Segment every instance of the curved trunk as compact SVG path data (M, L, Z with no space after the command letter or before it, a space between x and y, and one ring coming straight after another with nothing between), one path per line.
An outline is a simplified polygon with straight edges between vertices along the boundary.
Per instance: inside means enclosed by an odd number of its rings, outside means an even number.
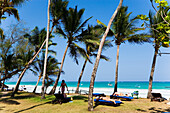
M68 44L65 50L62 60L61 64L58 75L57 74L57 78L53 87L49 94L54 94L59 80L61 73L64 62L68 48L70 44L68 42Z
M20 83L25 72L28 67L26 67L20 75L17 82L15 87L11 95L11 97L14 97L15 93L17 93Z
M36 90L39 82L42 76L42 71L39 76L38 80L35 87L33 91L34 94Z
M149 80L149 84L148 91L147 98L151 98L152 87L153 77L156 63L156 60L158 52L158 47L155 47L155 51L154 55L153 60L151 71Z
M4 79L1 85L3 85L1 87L1 91L4 91L4 84L5 80Z
M103 45L104 45L105 40L108 33L113 20L115 17L119 9L121 8L123 0L120 0L120 2L117 8L111 18L109 22L106 30L104 34L100 43L99 49L98 52L94 66L93 71L91 77L90 85L89 89L88 102L88 109L89 111L93 111L93 91L94 83L96 75L97 69L98 67L101 54Z
M116 68L115 81L114 89L114 93L117 92L117 88L118 78L118 71L119 57L119 49L120 45L117 45L117 51L116 64Z
M51 1L49 0L48 1L48 5L47 14L48 18L47 23L47 28L46 41L46 50L45 54L44 67L43 75L42 86L42 90L41 95L42 93L41 98L41 99L45 99L44 87L45 85L46 71L47 62L48 48L48 47L49 33L50 35L49 31L50 27L50 5Z
M84 72L85 67L87 62L87 58L84 63L83 67L78 80L77 87L75 93L78 93L79 92L79 88L82 76Z

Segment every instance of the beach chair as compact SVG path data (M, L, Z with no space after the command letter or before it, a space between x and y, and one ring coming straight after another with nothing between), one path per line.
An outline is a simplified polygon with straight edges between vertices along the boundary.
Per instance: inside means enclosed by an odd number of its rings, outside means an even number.
M125 100L130 101L134 98L130 96L122 96L114 95L110 95L110 98L117 99Z
M138 100L138 93L139 95L138 91L133 91L135 92L131 93L132 97L136 96Z
M64 97L64 95L59 93L55 94L54 93L55 98L52 102L52 104L56 104L57 103L61 104L64 103L71 101L71 97Z
M161 94L159 93L151 93L152 97L151 96L151 101L157 101L161 102L167 99L163 98Z
M110 101L99 99L94 99L95 105L95 106L100 105L105 105L118 106L123 102L116 100L113 102L114 101Z
M103 93L93 93L93 96L97 97L97 96L101 97L105 97L107 96Z

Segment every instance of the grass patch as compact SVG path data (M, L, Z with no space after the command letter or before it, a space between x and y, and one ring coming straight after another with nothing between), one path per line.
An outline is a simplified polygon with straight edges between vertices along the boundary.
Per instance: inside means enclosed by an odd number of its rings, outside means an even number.
M79 112L85 113L89 113L88 109L87 111L88 106L87 99L88 99L86 94L86 96L82 95L78 95L74 96L74 94L72 95L73 101L73 102L64 103L60 105L61 104L51 104L51 101L55 99L55 96L53 95L46 95L46 99L41 99L41 95L37 94L21 92L17 93L14 98L12 98L8 95L4 97L4 96L0 98L0 112L9 113L18 113L22 112L33 113L57 113L55 112L62 113L81 113ZM116 107L104 105L99 105L95 107L93 112L91 113L124 113L131 112L129 113L153 112L170 112L170 108L166 103L169 101L159 102L150 102L150 100L148 99L135 99L131 101L123 101L124 104L120 104L122 105Z

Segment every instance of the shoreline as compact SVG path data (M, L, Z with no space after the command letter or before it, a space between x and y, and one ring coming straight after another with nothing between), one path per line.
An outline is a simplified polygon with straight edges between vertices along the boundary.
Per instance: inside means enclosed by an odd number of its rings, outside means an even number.
M144 98L148 97L147 96L148 89L130 89L122 88L118 88L118 92L121 93L127 94L130 95L135 91L139 91L139 97ZM113 93L114 89L115 88L94 88L94 93L104 93L106 95L111 95ZM162 97L166 98L168 101L170 97L170 90L164 89L153 89L152 92L157 93L161 93L162 95ZM26 90L23 90L27 92L32 92L35 86L33 85L25 85ZM76 87L68 87L69 91L69 93L73 93L74 93L74 92L76 89ZM37 93L41 93L41 86L37 86L36 94ZM89 91L89 88L85 87L87 88L80 87L80 91L81 90ZM49 86L47 90L47 93L49 93L52 88L52 86ZM8 85L10 90L11 89L16 86L14 85ZM59 89L59 87L57 87L55 93L58 93ZM22 84L21 86L20 84L19 89L21 89ZM68 93L67 90L66 93ZM73 89L73 92L72 91ZM83 95L83 92L82 93Z

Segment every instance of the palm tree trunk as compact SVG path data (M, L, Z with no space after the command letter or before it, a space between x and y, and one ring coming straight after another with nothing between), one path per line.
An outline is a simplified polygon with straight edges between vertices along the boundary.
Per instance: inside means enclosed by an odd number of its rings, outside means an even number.
M111 26L112 22L116 15L119 9L121 8L123 0L120 0L120 2L117 8L111 18L109 22L106 30L104 34L100 43L99 49L98 52L94 66L93 71L91 77L90 85L89 89L88 102L88 109L89 111L93 111L93 93L94 83L96 75L97 69L98 67L101 54L103 45L104 45L105 40Z
M58 75L57 74L57 78L53 87L49 94L54 94L57 86L58 84L58 83L61 73L64 62L68 48L70 44L68 42L68 44L65 50L62 60L61 64Z
M48 19L47 25L47 29L46 42L46 50L44 64L43 78L42 85L42 90L41 95L42 93L41 98L41 99L45 99L45 95L44 90L45 83L46 71L47 62L48 48L48 44L49 36L50 22L50 6L51 0L48 0L48 7L47 11L48 9L47 13Z
M152 87L153 77L156 63L156 60L158 52L158 47L155 47L155 51L154 55L153 60L151 71L149 80L149 84L148 91L147 98L151 98Z
M20 75L15 87L11 95L11 97L14 97L15 93L17 93L21 80L27 68L26 67Z
M78 93L79 92L79 88L82 76L84 72L85 67L87 62L87 59L86 59L83 66L82 70L79 77L77 87L75 93Z
M115 82L114 89L114 93L117 92L117 88L118 78L118 70L119 56L119 49L120 45L117 45L117 51L116 64L116 69Z
M42 71L39 76L38 80L35 87L33 91L34 94L36 90L39 82L42 76Z
M1 91L4 91L4 84L5 80L3 80L1 86Z

